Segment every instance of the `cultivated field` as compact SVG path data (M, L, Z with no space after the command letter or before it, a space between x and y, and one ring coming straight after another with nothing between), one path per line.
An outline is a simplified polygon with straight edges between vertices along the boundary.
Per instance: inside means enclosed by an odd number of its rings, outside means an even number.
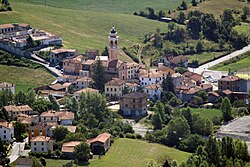
M44 69L33 69L22 67L8 66L4 65L0 65L0 82L7 82L16 84L16 92L19 92L20 90L25 91L30 87L35 87L45 85L50 83L54 81L55 79L55 77L53 76Z

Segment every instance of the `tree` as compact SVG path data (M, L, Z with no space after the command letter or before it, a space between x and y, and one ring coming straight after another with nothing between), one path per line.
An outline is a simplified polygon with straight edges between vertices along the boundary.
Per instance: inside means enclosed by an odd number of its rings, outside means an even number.
M106 47L105 46L104 50L101 55L104 56L108 56L109 54L108 48Z
M165 111L164 106L164 104L158 100L155 105L154 108L155 113L159 113L160 118L161 118L163 124L165 121L165 114L164 109Z
M163 92L173 92L171 93L175 94L175 87L172 76L170 75L172 74L168 74L166 78L165 77L162 83L162 86Z
M25 133L25 126L19 122L15 122L14 125L14 137L15 137L17 141L22 141L23 139L22 134Z
M86 139L84 135L80 133L68 133L63 140L64 143L72 141L85 141Z
M27 97L26 100L26 104L28 104L28 105L33 107L33 105L36 99L36 95L34 90L31 88L29 88L27 93L26 96Z
M177 107L182 103L180 99L179 99L175 96L171 98L168 102L169 105L173 107Z
M185 0L183 0L180 6L179 7L180 10L187 10L188 6Z
M148 18L151 19L157 19L157 17L155 13L153 8L151 7L147 7L148 13L149 11Z
M165 15L165 14L161 9L158 14L158 20L160 21L162 17L166 16Z
M190 34L193 39L199 39L199 34L201 31L202 22L201 22L200 18L193 16L189 19L187 26L187 28Z
M162 129L162 121L161 117L159 113L156 113L151 117L152 121L152 125L153 125L155 130L158 129Z
M77 145L74 150L73 155L74 153L74 157L77 163L85 163L89 161L90 155L89 157L90 153L90 149L89 145L85 143L80 143L82 144Z
M56 110L54 111L59 111L60 109L60 107L57 101L56 102L56 98L52 95L50 93L48 97L51 104L51 109Z
M43 166L40 161L35 158L32 158L32 163L31 167L43 167Z
M219 145L216 138L211 136L210 135L205 145L205 149L208 155L208 161L211 166L212 164L216 166L218 166L218 165L220 161L220 154L221 156L220 152Z
M180 12L177 18L177 22L180 24L184 24L185 20L186 20L186 16L185 16L184 12Z
M17 105L22 105L26 104L27 97L25 93L23 91L19 91L15 96L14 99L14 103Z
M201 41L198 41L196 47L196 49L197 53L201 53L203 50L203 46Z
M173 146L179 143L180 140L187 138L190 134L190 127L186 119L185 119L181 117L177 117L177 118L171 120L168 124L167 140L167 144L170 146Z
M67 128L60 126L59 126L55 128L53 132L53 138L57 141L62 141L66 136L69 132L68 132Z
M197 4L196 0L192 0L192 6L197 6L198 2Z
M105 68L103 66L100 60L98 60L95 64L93 69L93 73L94 87L102 92L104 91L104 85L106 82Z
M221 108L220 108L222 112L223 118L224 121L226 122L232 120L233 118L232 108L230 100L226 97L222 100Z
M7 89L6 90L2 90L0 93L0 107L6 106L12 103L13 97L11 90Z
M71 99L67 101L66 106L68 109L74 113L76 114L74 115L77 115L78 107L78 102L76 98L74 97L71 98Z
M32 47L36 46L36 43L31 36L30 34L27 39L26 40L26 41L28 45L28 46Z
M179 143L178 149L189 152L195 152L196 150L199 146L203 146L205 144L205 140L199 135L195 134L191 134L189 137L183 140L181 140L180 145Z

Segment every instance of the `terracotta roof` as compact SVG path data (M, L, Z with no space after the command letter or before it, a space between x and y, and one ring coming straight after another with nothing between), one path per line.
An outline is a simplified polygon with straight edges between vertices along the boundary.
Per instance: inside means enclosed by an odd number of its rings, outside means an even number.
M70 141L72 142L63 143L61 152L64 153L73 153L74 151L75 146L76 146L82 143L81 141Z
M140 78L160 78L164 77L164 74L167 74L162 72L162 71L155 70L151 70L146 73L144 72L139 74Z
M133 93L126 94L121 97L122 98L147 98L147 94L146 93L136 92L131 92Z
M111 68L119 68L120 66L123 62L118 59L114 60L113 60L108 63L108 67Z
M91 65L95 64L96 61L91 59L87 60L82 64L85 65Z
M134 62L127 62L126 64L127 68L136 67L140 66L139 65L138 63Z
M196 74L190 71L186 71L186 72L182 74L183 76L188 77L193 76L191 75Z
M212 84L206 83L208 84L201 84L201 86L200 87L205 90L208 89L209 89L213 88Z
M208 92L208 95L212 95L217 97L221 96L219 94L213 91L214 92Z
M171 74L171 75L175 73L175 72L172 68L164 66L163 66L159 68L158 69L158 70L164 72L166 74Z
M86 143L93 144L91 143L99 142L104 143L109 139L111 135L107 133L101 133L103 134L99 134L97 137L90 139L88 139Z
M77 79L76 82L93 82L93 79L90 77L84 77Z
M72 112L67 112L69 111L63 112L57 112L53 110L48 110L50 111L44 112L39 116L48 117L58 117L60 121L61 120L74 119L74 113Z
M194 74L189 77L189 78L197 82L200 82L202 80L202 76L198 74Z
M118 86L124 85L125 83L125 81L118 78L111 78L113 79L105 84L105 85Z
M10 28L14 28L14 25L12 24L2 24L1 26L0 24L0 29Z
M180 63L188 60L188 57L181 55L182 56L177 56L170 59L168 60L172 63L175 64L179 64Z
M68 131L72 133L75 133L76 131L77 126L64 126L62 127L67 128Z
M4 82L0 83L0 88L9 88L15 86L15 84L7 83L8 82Z
M13 124L6 121L2 122L0 122L0 126L4 127L5 128L9 129L13 128Z
M127 87L128 86L130 88L136 87L140 85L136 83L125 83Z
M186 94L195 94L199 92L200 90L201 92L201 89L197 87L193 88L188 89L190 90L184 90L183 93Z
M55 84L49 85L49 89L50 88L54 90L60 90L68 87L72 85L72 83L67 83L61 84L57 83Z
M38 125L31 126L27 129L29 130L45 130L49 129L49 126L46 124L36 124Z
M232 91L227 89L228 90L223 90L222 92L227 95L229 95L233 93Z
M99 93L99 90L90 88L85 88L83 89L82 89L78 91L75 92L75 94L89 93Z
M159 89L161 89L161 85L159 84L150 84L152 85L145 86L144 89L154 90Z
M64 63L82 63L83 57L84 56L80 55L76 57L63 60Z
M73 120L74 118L74 114L75 113L71 112L65 111L67 112L60 112L58 116L59 118L59 120Z
M29 141L34 142L48 142L50 139L50 137L42 136L38 136L34 137Z
M46 90L41 90L42 95L43 94L48 94L46 95L51 94L56 95L54 94L63 96L67 93L64 91L60 91Z
M67 49L59 48L61 49L52 50L51 52L55 54L66 53L70 52L73 53L77 51L74 49Z
M12 112L27 111L33 111L32 108L28 105L18 106L12 105L8 105L10 106L4 106L4 109L8 112Z
M241 79L237 76L227 76L218 80L221 81L237 81Z

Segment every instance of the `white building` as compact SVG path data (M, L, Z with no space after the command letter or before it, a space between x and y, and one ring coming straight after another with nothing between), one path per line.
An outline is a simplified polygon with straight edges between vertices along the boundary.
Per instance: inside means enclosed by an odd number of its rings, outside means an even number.
M92 78L88 77L84 77L80 78L75 81L76 85L76 89L78 90L86 88L90 86L90 84L94 82Z
M146 93L150 99L154 99L153 100L157 98L157 99L161 99L161 97L162 89L160 84L153 84L151 85L145 86L143 90L144 90L144 93Z
M69 111L63 112L58 112L51 110L50 111L44 112L40 115L40 119L42 123L59 123L61 125L72 125L74 118L74 113L72 112L67 112Z
M1 123L0 121L0 139L8 142L13 142L14 134L14 128L13 124L6 121L2 121Z
M3 82L4 83L0 83L0 92L4 90L8 90L7 89L11 90L12 94L15 94L15 84L14 84Z
M105 96L108 97L119 97L123 95L123 91L125 87L125 82L122 80L117 78L113 78L113 79L105 84Z
M35 136L37 137L33 137L30 141L31 145L31 152L35 152L46 153L50 150L51 151L53 151L53 144L51 140L50 141L50 137L42 136Z

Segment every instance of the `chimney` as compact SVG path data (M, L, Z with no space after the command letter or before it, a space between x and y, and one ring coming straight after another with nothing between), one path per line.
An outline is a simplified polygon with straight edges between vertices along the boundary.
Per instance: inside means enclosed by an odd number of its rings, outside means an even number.
M159 68L163 67L163 63L158 63L158 68Z

